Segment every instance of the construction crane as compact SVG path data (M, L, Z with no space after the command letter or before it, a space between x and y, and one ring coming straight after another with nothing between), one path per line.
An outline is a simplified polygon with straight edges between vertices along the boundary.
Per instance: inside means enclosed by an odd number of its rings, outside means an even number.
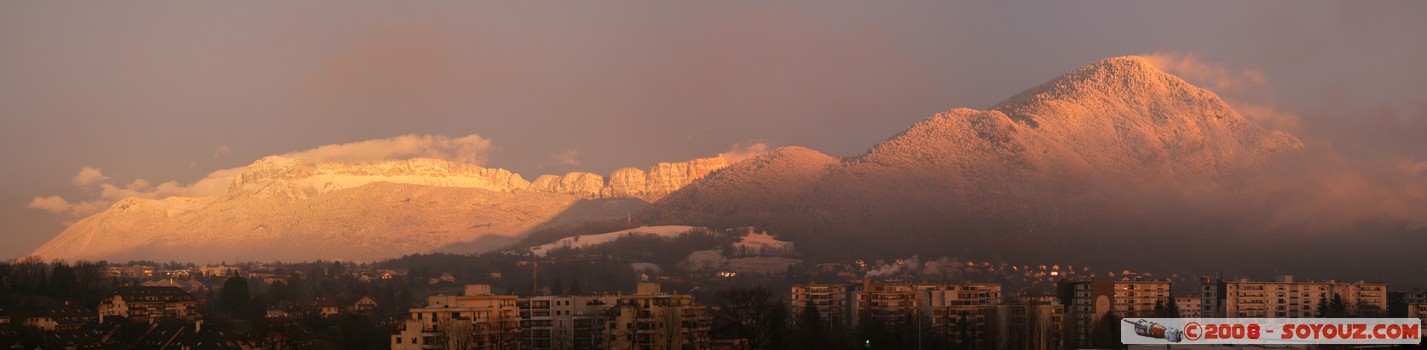
M541 262L549 264L557 263L584 262L602 260L602 258L589 257L575 258L549 259L542 259L534 255L533 251L529 260L518 261L516 265L523 266L530 265L532 268L532 293L536 293L539 291L538 286L538 267Z

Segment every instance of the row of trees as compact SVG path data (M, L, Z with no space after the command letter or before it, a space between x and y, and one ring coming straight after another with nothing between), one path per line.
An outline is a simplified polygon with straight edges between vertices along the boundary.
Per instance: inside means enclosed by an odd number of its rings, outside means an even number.
M726 289L719 292L715 310L715 332L724 336L747 340L751 349L848 349L870 348L883 349L974 349L987 342L978 342L977 336L985 338L988 334L976 334L968 321L951 325L950 332L933 332L929 319L910 315L894 323L881 321L874 317L863 318L852 330L846 329L841 319L827 319L810 304L802 307L800 312L792 316L785 301L764 287Z
M101 262L80 261L70 264L63 261L56 261L48 263L37 257L29 257L11 262L0 262L0 301L0 305L8 305L14 307L42 307L62 301L75 301L85 305L97 305L100 299L108 295L115 282L104 278L103 271L108 264Z

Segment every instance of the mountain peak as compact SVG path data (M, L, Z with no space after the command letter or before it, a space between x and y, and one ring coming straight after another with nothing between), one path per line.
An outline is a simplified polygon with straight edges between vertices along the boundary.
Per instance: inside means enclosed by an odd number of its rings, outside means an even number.
M1148 57L1137 56L1120 56L1105 59L1084 65L1062 75L1060 79L1084 81L1109 81L1136 82L1148 84L1157 83L1184 82L1176 77L1157 68Z
M1052 103L1063 101L1071 103L1100 103L1112 101L1140 105L1156 101L1171 101L1196 100L1208 104L1223 104L1218 96L1211 92L1198 88L1179 78L1155 67L1148 58L1137 56L1121 56L1102 60L1079 67L1035 87L1024 91L996 105L993 109L1009 113L1029 105Z
M1289 134L1264 129L1240 115L1214 93L1192 85L1155 67L1147 57L1128 56L1111 58L1084 65L1016 95L987 110L955 109L927 119L872 149L862 160L879 164L913 163L965 168L973 174L984 173L988 167L1002 167L1030 173L1083 172L1135 177L1147 174L1163 178L1213 179L1235 169L1255 166L1276 153L1301 149L1301 143Z
M1126 74L1135 73L1164 73L1155 67L1149 58L1141 56L1118 56L1104 59L1082 67L1087 68L1094 67L1113 72L1118 72Z

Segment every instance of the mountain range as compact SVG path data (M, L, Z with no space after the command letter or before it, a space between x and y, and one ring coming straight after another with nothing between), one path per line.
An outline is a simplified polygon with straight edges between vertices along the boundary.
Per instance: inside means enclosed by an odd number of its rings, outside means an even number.
M475 252L506 246L535 231L590 222L622 221L629 225L757 226L797 243L804 254L834 258L907 254L950 255L1085 262L1160 261L1163 254L1202 248L1207 257L1182 260L1178 265L1203 263L1225 253L1208 253L1225 244L1254 245L1278 238L1261 230L1262 187L1254 175L1268 172L1277 159L1303 154L1305 145L1295 136L1255 125L1213 93L1160 70L1143 57L1115 57L1082 66L984 110L957 108L933 116L853 157L834 157L803 147L784 147L738 162L719 157L617 170L607 177L585 172L541 176L530 182L509 171L420 158L367 164L313 163L277 157L264 158L248 166L223 195L202 198L126 199L67 228L33 255L70 259L134 259L199 261L344 259L366 261L430 251ZM1113 248L1114 256L1096 253Z
M625 218L672 191L729 163L722 157L659 164L646 170L630 168L616 170L607 182L598 174L577 172L540 176L532 182L510 171L425 158L368 163L312 162L271 155L246 166L222 195L196 198L178 197L159 199L128 198L115 203L108 209L74 223L31 254L49 258L126 260L130 259L214 262L222 261L330 259L368 261L422 252L472 252L489 250L512 242L526 232L580 222Z

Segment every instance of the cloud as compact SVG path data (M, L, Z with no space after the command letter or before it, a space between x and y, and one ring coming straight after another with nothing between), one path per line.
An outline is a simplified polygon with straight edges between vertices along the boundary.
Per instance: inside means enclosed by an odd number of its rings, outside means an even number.
M212 158L218 158L226 155L231 152L231 148L225 144L219 146L212 155Z
M1234 70L1202 61L1192 54L1155 53L1143 56L1158 68L1214 91L1233 109L1248 119L1263 127L1291 132L1302 139L1307 147L1303 151L1279 157L1258 170L1241 176L1238 185L1247 197L1234 197L1228 200L1258 203L1256 207L1241 210L1263 210L1247 216L1262 218L1265 224L1260 230L1294 232L1326 232L1376 220L1404 220L1418 223L1427 222L1427 215L1420 208L1427 207L1427 163L1411 159L1358 159L1342 153L1337 145L1307 130L1302 116L1272 106L1269 100L1268 85L1263 73L1253 69ZM1213 207L1231 207L1231 203L1211 201ZM1207 213L1212 209L1199 208ZM1355 124L1365 123L1360 118Z
M488 153L493 149L489 140L474 134L456 138L436 135L419 135L409 134L391 138L321 146L313 149L283 154L280 156L314 162L352 162L357 163L416 158L432 158L473 165L482 165L487 159Z
M144 179L135 179L125 183L117 183L98 168L85 166L73 178L73 185L89 192L90 198L81 200L69 199L57 195L37 196L26 206L70 219L85 217L101 211L117 201L128 198L161 199L171 197L203 197L223 194L246 167L241 167L217 170L196 181L186 184L175 181L166 181L158 183ZM311 162L344 162L361 163L414 158L431 158L476 165L482 164L492 148L489 140L474 134L455 138L436 135L404 135L390 138L321 146L307 150L285 153L280 156ZM219 153L226 153L228 147L220 146Z
M27 208L39 209L56 215L60 215L75 218L89 215L97 212L108 206L112 202L104 200L95 200L76 202L71 202L59 196L36 196L27 206Z
M70 202L59 196L37 196L26 206L29 208L40 209L54 214L58 214L68 212L73 206Z
M578 166L580 163L577 158L579 153L577 149L571 148L558 153L551 154L551 159L557 163L572 166Z
M110 181L109 177L103 175L100 169L85 166L73 178L72 182L77 186L84 187L88 187Z
M1279 159L1266 169L1253 175L1246 183L1262 208L1271 208L1269 212L1256 215L1267 219L1271 228L1294 232L1306 232L1339 229L1366 222L1403 220L1418 224L1427 223L1427 213L1421 209L1427 207L1427 163L1411 160L1367 160L1355 159L1342 154L1327 143L1320 143L1302 153Z
M718 156L723 158L730 163L735 163L742 160L755 157L767 153L769 150L767 144L760 142L746 143L739 143L735 144L727 151L719 154Z
M1302 116L1273 107L1267 100L1267 80L1262 72L1256 69L1231 69L1218 65L1202 61L1192 53L1175 53L1157 52L1142 56L1158 69L1182 78L1196 85L1207 87L1218 94L1228 104L1247 119L1259 125L1270 129L1294 132L1301 132Z
M1414 174L1420 176L1427 177L1427 161L1422 161L1404 160L1404 161L1399 162L1399 167L1410 174Z
M1302 117L1296 114L1272 107L1267 105L1249 102L1237 99L1224 99L1229 106L1247 119L1263 127L1271 129L1291 132L1301 137L1302 125Z
M1243 93L1248 91L1261 89L1266 83L1266 79L1261 71L1251 69L1235 70L1201 61L1193 54L1183 54L1158 52L1143 56L1154 66L1164 71L1199 84L1209 84L1216 92Z

